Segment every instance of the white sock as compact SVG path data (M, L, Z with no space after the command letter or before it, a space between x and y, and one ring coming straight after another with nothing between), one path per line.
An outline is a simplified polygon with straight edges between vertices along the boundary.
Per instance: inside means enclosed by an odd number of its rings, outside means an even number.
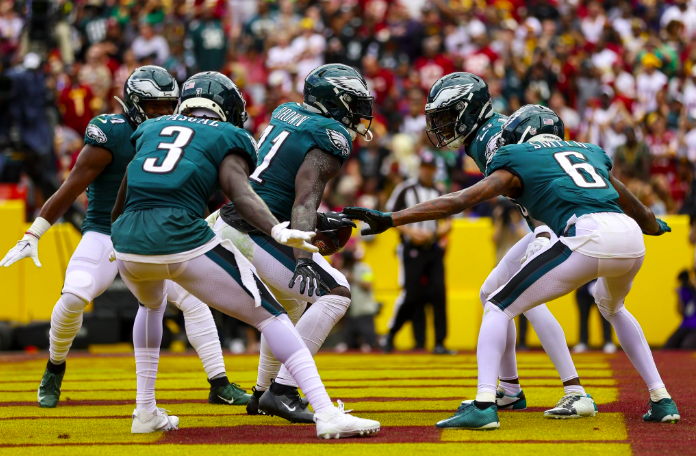
M256 391L264 391L270 387L271 380L277 377L281 367L281 363L274 357L266 340L262 334L260 344L260 352L257 377ZM289 318L295 326L307 308L307 302L298 301L294 300L278 300L286 310Z
M564 386L564 393L565 395L578 393L583 395L587 395L584 389L581 385L570 385L568 386Z
M515 396L521 392L521 387L519 383L509 383L501 379L499 383L499 386L503 389L505 394L509 396Z
M495 402L495 396L501 361L506 345L507 330L510 319L492 303L487 302L479 333L477 348L478 380L478 385L476 401L481 402Z
M333 407L331 400L322 382L311 354L287 315L282 315L269 320L260 329L273 353L278 360L283 363L290 373L296 380L316 414Z
M325 295L318 299L304 314L297 323L296 328L313 357L318 352L331 330L336 324L345 314L350 304L350 298L334 295ZM284 385L297 387L298 383L293 378L286 366L283 366L280 371L275 381ZM303 393L306 393L303 388Z
M659 402L662 399L671 399L671 397L667 391L666 388L662 387L650 391L650 395L651 401L655 402Z
M506 345L501 362L500 369L500 376L501 380L517 379L518 375L516 359L516 350L515 348L517 336L515 322L514 320L510 320L507 327L506 340Z
M162 328L163 315L166 308L166 300L157 308L150 308L140 305L136 317L133 330L133 339L137 379L136 410L144 409L150 412L156 412L155 387L163 329Z
M546 353L551 360L560 376L562 383L578 377L565 337L564 331L545 303L528 311L524 314L528 319L535 331Z
M652 354L640 325L637 321L627 309L623 307L612 315L607 311L599 306L600 311L610 323L614 329L618 338L622 348L647 385L649 391L655 391L665 386L656 367Z
M49 334L50 348L49 347L50 360L55 364L62 364L65 360L75 337L82 326L84 309L88 303L82 299L70 293L63 293L53 309L51 319L51 325Z
M179 306L184 316L186 333L189 341L197 353L209 380L225 374L225 365L220 342L216 326L211 312L208 306L189 293L182 301Z

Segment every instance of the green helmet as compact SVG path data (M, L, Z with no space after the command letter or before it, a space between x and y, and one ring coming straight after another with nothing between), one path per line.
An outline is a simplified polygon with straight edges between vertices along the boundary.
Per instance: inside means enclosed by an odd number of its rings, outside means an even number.
M147 116L141 105L145 101L172 101L172 108L175 108L179 95L179 88L176 81L167 70L161 67L152 65L147 65L135 69L129 76L124 85L124 100L115 97L123 106L126 117L136 126L147 120Z
M209 72L195 74L183 83L180 100L175 112L184 115L197 108L207 109L217 114L222 121L230 123L241 129L248 118L245 108L245 101L240 91L230 78L218 72Z
M551 135L545 139L551 141L556 141L563 140L565 135L564 124L560 117L552 110L546 107L539 105L525 105L513 113L503 125L498 145L500 147L511 144L520 144L525 142L536 136L543 135Z
M479 77L470 73L458 72L443 76L433 84L428 95L425 110L428 137L433 145L438 148L446 145L452 149L456 149L464 145L467 138L472 135L485 120L493 114L491 99L487 84Z
M341 64L328 64L319 67L310 72L305 80L304 91L304 104L313 108L323 115L334 119L346 126L349 130L365 136L367 135L373 118L372 111L373 98L370 94L366 82L360 73L351 67Z

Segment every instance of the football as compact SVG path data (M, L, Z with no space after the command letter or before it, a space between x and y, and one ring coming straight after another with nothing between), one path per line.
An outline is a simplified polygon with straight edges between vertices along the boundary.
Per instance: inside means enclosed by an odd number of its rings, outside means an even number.
M338 230L337 235L339 242L339 246L335 246L333 240L328 236L320 231L317 231L312 244L319 248L319 253L324 256L332 255L338 252L346 245L352 234L352 227L348 226L344 226Z

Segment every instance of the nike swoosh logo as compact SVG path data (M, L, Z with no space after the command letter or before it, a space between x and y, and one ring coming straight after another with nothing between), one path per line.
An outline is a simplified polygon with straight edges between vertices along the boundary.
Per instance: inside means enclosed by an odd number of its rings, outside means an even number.
M336 222L340 222L339 221L338 219L335 219L327 217L327 220Z
M233 404L234 403L234 399L230 400L226 400L228 399L222 397L218 395L218 399L219 398L225 402L229 404Z
M296 406L295 406L291 408L288 405L281 401L281 404L287 408L290 412L294 412L296 410Z
M108 120L100 119L102 118L97 117L97 121L98 120L103 123L108 123Z

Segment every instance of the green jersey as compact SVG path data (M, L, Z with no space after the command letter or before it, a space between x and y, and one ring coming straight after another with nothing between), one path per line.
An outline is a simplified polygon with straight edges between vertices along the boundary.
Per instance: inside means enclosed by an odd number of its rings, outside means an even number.
M264 130L258 144L259 150L258 166L250 178L253 189L265 202L273 214L281 221L290 221L295 198L295 180L306 154L312 149L319 149L338 158L342 165L352 152L352 141L348 130L337 121L306 109L302 105L295 103L285 103L274 110L269 126ZM220 211L225 221L234 219L234 211L232 202Z
M488 161L493 155L497 147L497 142L502 130L503 125L507 121L508 117L498 113L494 113L476 132L474 139L466 149L466 153L472 158L481 172L485 175Z
M109 150L112 155L112 161L94 180L87 189L88 204L87 215L82 225L82 234L92 230L107 235L111 235L111 213L126 169L135 154L135 150L130 142L130 137L133 132L133 128L123 115L119 114L101 115L92 119L87 126L83 143Z
M228 123L173 114L145 121L130 138L135 144L136 156L128 167L127 192L124 214L113 224L112 238L116 252L140 255L168 255L190 251L212 240L215 235L204 220L208 199L219 189L218 168L228 154L238 154L248 161L251 170L255 170L257 158L256 142L249 133Z
M487 167L486 176L497 170L504 169L518 176L523 187L521 196L516 197L512 200L519 205L524 215L546 224L559 236L563 235L569 219L574 215L578 217L587 214L601 212L622 212L617 202L619 195L609 182L612 165L611 161L603 149L595 145L570 141L544 141L505 146L499 149L490 157Z

